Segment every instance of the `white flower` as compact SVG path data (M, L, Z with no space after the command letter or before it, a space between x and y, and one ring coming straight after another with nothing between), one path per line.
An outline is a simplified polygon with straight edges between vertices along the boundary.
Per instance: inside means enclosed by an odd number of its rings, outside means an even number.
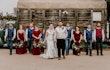
M21 41L16 44L16 45L18 48L22 48L24 44L24 43L25 42Z
M40 47L40 44L37 44L34 40L33 45L34 48Z
M74 43L72 46L73 49L78 50L80 49L80 47L75 45Z

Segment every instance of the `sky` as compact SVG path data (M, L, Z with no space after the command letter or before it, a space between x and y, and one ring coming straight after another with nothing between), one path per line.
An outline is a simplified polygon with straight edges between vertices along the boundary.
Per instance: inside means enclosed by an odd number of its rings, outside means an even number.
M3 15L6 15L6 12L13 13L14 12L14 8L17 7L17 1L19 0L0 0L0 12L3 12Z

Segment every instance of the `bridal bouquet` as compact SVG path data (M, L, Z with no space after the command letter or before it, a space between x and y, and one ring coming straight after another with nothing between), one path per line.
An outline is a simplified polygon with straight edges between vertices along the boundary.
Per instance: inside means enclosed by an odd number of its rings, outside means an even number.
M40 40L40 46L44 48L46 48L47 44L45 40L43 41L44 40Z
M25 42L22 41L18 42L16 46L19 48L22 48L24 44L24 43Z
M80 46L78 46L73 43L72 48L76 50L79 50L80 48Z

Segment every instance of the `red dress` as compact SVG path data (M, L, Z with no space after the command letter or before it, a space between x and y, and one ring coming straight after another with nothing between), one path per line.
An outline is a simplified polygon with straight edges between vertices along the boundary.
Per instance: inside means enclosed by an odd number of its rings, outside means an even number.
M80 46L79 39L80 41L80 36L82 35L81 31L79 34L74 31L73 34L74 34L74 38L76 42L75 45Z
M18 54L25 54L27 51L26 47L26 43L24 41L24 33L18 33L18 37L21 39L19 40L18 41L19 44L22 40L23 42L23 47L17 47L16 52Z
M77 47L80 46L79 39L80 41L80 36L82 35L81 31L80 33L76 33L75 31L73 32L75 41L76 41L75 44ZM80 54L80 50L77 50L73 49L73 54L78 55L79 52Z
M41 53L41 51L39 47L34 47L34 45L32 49L32 54L35 55L40 55ZM39 29L38 31L34 30L32 34L37 37L40 37L38 36L42 33L41 32ZM37 46L38 42L39 44L39 39L34 39L36 38L33 39L36 44L36 46Z
M42 33L41 32L40 30L36 31L34 30L32 34L37 37L40 37L38 36ZM34 41L37 43L39 43L39 39L35 39L34 37Z

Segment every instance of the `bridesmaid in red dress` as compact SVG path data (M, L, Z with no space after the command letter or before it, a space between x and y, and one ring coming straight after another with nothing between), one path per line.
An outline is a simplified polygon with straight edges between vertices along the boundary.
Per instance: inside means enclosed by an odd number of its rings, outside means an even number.
M25 40L25 30L24 32L23 28L21 24L19 27L19 31L18 29L17 34L18 45L16 49L16 53L19 54L25 54L27 52Z
M74 46L73 50L73 54L78 55L79 57L80 53L80 45L82 38L82 33L79 29L79 27L75 27L75 31L73 31L72 38L70 39L74 41L74 44L73 48Z
M32 54L35 55L40 55L41 53L40 46L39 45L39 41L41 37L41 32L37 26L35 26L35 30L33 31L32 36L34 41L33 42Z

